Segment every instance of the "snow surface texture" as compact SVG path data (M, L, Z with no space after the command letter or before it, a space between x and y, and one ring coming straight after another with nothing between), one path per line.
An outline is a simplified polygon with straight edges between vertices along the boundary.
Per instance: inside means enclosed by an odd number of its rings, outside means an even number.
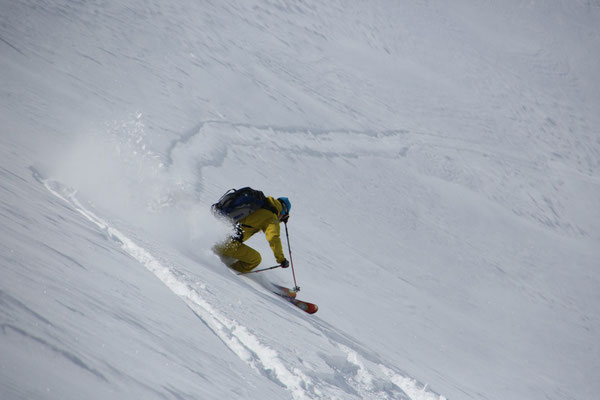
M596 399L600 390L600 88L600 5L593 1L498 2L296 1L0 1L0 399L443 399ZM228 271L210 249L229 234L229 227L214 219L208 208L227 189L249 185L293 201L289 230L301 298L319 304L319 312L311 317L267 291L268 282L293 285L290 269L240 277ZM264 267L275 264L268 245L259 234L249 243L262 252Z

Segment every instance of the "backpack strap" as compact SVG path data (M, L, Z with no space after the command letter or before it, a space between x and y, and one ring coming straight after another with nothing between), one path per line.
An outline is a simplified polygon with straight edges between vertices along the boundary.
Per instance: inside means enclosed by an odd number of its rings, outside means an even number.
M267 197L262 207L263 208L274 213L277 217L279 213L277 209L272 205L271 204Z
M279 213L277 209L269 202L268 198L266 198L261 208L261 209L265 209L273 213L277 218L279 214ZM253 228L255 227L245 224L238 223L239 225L243 227Z

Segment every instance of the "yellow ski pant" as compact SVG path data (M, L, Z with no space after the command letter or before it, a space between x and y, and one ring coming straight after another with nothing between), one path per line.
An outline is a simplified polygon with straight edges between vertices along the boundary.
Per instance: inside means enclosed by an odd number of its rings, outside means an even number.
M233 269L240 272L248 272L257 267L261 262L261 256L259 252L241 242L234 240L223 243L214 247L218 255L232 258L236 260L233 264L228 263L224 261L227 264Z

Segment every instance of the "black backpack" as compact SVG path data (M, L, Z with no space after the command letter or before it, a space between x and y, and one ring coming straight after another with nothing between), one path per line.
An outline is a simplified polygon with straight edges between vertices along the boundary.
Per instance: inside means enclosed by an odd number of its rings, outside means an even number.
M211 208L215 215L226 217L235 222L237 222L258 210L263 208L277 214L277 210L269 204L266 197L262 191L256 190L249 187L245 187L237 190L233 189L229 190L221 197L217 203L213 204Z

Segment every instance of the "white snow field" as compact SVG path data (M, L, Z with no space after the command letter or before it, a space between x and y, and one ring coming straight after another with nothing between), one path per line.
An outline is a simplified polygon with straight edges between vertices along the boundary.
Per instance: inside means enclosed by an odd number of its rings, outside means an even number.
M0 0L0 399L386 399L593 400L600 394L600 6L596 0L499 1L133 0ZM227 189L247 186L291 199L292 210L288 228L300 298L320 305L318 313L310 316L265 289L269 281L293 287L292 271L279 269L241 277L228 270L210 249L232 231L210 214L210 207ZM248 242L263 254L262 268L276 264L263 235Z

